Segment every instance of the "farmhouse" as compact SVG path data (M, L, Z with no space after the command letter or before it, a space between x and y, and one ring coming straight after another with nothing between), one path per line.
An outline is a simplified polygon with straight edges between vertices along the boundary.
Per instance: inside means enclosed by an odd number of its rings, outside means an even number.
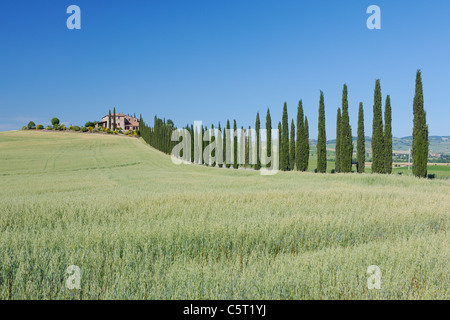
M120 128L123 130L138 130L139 128L139 121L137 118L121 113L117 113L115 114L116 120L116 128ZM109 120L109 115L105 115L100 122L96 123L95 127L97 128L99 127L108 128L110 127ZM111 129L113 126L114 120L114 116L112 113L111 115Z

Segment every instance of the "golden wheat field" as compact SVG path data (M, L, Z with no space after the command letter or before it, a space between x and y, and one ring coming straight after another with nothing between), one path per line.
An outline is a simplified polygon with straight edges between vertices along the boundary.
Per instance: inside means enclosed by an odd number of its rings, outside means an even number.
M96 134L16 131L0 133L0 299L348 299L448 299L450 180L430 180L394 175L323 174L292 172L281 172L273 176L263 176L252 170L221 169L195 165L174 165L169 157L155 150L136 138ZM66 285L69 274L65 272L73 264L81 270L80 289L69 289ZM381 271L381 289L369 289L367 268L375 264Z

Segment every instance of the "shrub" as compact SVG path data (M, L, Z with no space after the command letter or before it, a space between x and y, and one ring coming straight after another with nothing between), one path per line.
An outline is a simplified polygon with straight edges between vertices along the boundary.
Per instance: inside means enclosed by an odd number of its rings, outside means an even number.
M78 126L74 126L72 127L74 131L80 131L80 127Z
M34 122L32 121L30 121L27 126L27 129L34 129L36 126Z
M117 131L113 131L113 134L117 135L118 132Z
M83 127L79 130L81 130L81 132L86 132L89 130L85 127Z
M314 173L317 173L319 171L317 170L319 169L315 168Z
M88 126L87 128L90 133L92 133L94 129L92 126Z
M331 174L334 174L335 173L335 169L332 169L331 172Z
M44 129L43 125L40 124L36 126L36 130L40 130Z
M91 127L95 127L96 123L96 122L89 121L85 123L85 127L88 127L86 128Z
M106 133L111 134L112 132L110 128L106 128L106 130L104 130Z
M28 130L28 127L27 126L23 126L22 129L23 130Z
M138 137L138 134L135 130L134 135L136 137Z
M58 118L55 117L51 119L51 124L55 127L59 125L60 121Z
M52 128L49 124L46 129L47 130L52 130Z
M428 179L435 179L436 175L434 174L428 174Z

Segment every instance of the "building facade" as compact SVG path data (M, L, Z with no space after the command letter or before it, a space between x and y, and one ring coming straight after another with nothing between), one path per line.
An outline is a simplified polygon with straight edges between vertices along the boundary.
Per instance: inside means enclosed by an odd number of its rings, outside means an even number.
M137 118L126 115L122 113L116 113L115 118L116 116L116 128L119 129L126 130L124 131L131 130L138 130L139 128L139 121ZM97 128L99 127L108 128L110 127L109 122L109 115L107 115L102 118L102 121L98 122L95 127ZM112 113L111 115L111 129L113 130L114 119L114 115Z

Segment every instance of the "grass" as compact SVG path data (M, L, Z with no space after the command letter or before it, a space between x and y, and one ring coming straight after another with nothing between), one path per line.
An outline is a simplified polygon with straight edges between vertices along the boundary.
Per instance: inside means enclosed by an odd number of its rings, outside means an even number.
M292 172L265 177L252 170L221 169L194 165L173 165L169 157L151 148L138 139L107 135L19 131L0 133L0 299L439 299L449 299L448 280L448 220L450 209L450 181L420 179L398 175L346 174L332 175ZM65 285L68 275L64 272L72 264L81 268L81 290L68 290ZM369 265L378 265L382 273L381 290L367 290L367 270Z

